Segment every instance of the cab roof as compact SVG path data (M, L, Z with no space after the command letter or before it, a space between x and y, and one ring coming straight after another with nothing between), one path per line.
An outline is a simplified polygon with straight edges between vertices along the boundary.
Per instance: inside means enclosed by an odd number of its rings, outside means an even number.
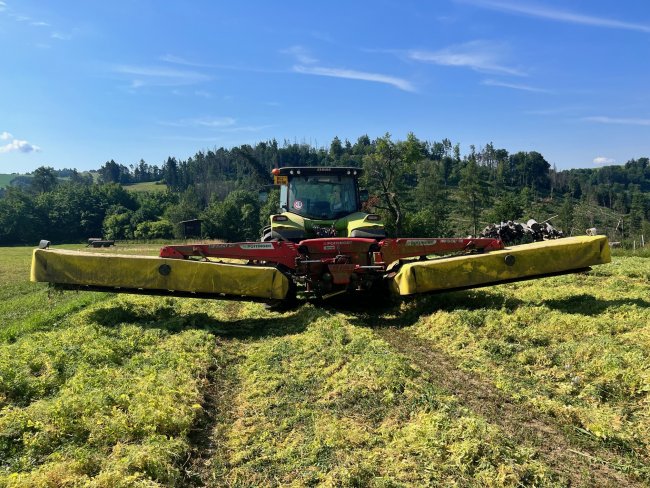
M314 166L310 167L280 167L278 175L285 176L291 176L299 174L302 175L325 175L329 174L336 175L349 175L358 177L362 174L363 170L355 167L326 167Z

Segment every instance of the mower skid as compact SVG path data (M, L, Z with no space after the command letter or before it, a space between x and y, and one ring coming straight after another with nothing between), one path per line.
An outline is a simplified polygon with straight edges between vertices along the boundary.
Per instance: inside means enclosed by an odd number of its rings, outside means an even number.
M275 267L267 266L254 266L143 256L86 253L74 251L34 249L31 273L31 281L83 287L118 292L133 292L139 290L153 294L188 294L259 298L264 299L286 299L290 288L290 279Z
M390 287L394 294L403 295L477 287L550 275L573 272L583 270L592 265L609 263L611 260L608 242L605 236L586 237L573 237L514 246L505 249L482 254L466 255L405 264L390 280Z

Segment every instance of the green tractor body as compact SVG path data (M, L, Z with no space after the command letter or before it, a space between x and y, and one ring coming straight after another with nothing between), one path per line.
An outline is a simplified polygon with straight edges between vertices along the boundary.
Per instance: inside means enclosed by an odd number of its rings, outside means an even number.
M283 240L295 242L312 238L343 237L360 237L378 239L383 239L386 235L380 216L362 211L362 205L367 199L367 191L359 189L358 179L362 172L359 168L342 167L286 167L273 170L275 184L280 186L280 213L270 216L270 225L262 230L262 241Z

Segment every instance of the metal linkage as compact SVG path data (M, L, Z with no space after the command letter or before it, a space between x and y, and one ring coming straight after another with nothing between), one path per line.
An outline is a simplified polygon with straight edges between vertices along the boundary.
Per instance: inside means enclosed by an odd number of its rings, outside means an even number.
M168 246L161 249L159 257L179 259L187 259L197 257L205 259L218 258L247 260L252 264L282 265L286 268L294 281L305 284L307 291L316 290L332 290L332 285L348 287L370 286L373 280L381 279L391 263L404 259L456 252L487 251L503 249L503 244L499 239L483 238L409 238L385 239L379 242L368 238L331 238L306 239L297 244L286 241L254 242Z
M385 239L379 243L380 251L380 256L375 255L375 264L383 263L386 267L397 260L436 254L442 254L454 252L460 252L479 251L484 252L503 249L504 245L499 239L487 238L399 238L395 239Z
M235 259L280 264L290 269L296 269L296 262L300 255L297 249L297 244L286 241L272 242L253 242L183 245L174 245L161 248L159 256L164 258L183 259L188 259L191 257Z

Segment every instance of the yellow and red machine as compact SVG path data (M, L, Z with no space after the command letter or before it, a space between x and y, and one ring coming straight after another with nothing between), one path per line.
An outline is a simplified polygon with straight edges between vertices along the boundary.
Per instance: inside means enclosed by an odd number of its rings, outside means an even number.
M271 225L263 230L263 242L175 245L162 247L158 257L90 253L49 249L36 249L33 256L31 280L53 283L60 287L130 293L203 297L219 297L289 301L295 298L298 291L309 297L327 298L340 293L388 289L398 296L475 287L587 270L591 266L610 262L609 246L605 236L573 237L508 247L499 240L490 238L386 238L378 216L362 212L363 192L359 191L357 181L360 171L352 168L284 168L276 172L281 188L281 213L271 216ZM321 192L324 186L339 193L340 210L336 210L336 201L318 201L333 192Z

